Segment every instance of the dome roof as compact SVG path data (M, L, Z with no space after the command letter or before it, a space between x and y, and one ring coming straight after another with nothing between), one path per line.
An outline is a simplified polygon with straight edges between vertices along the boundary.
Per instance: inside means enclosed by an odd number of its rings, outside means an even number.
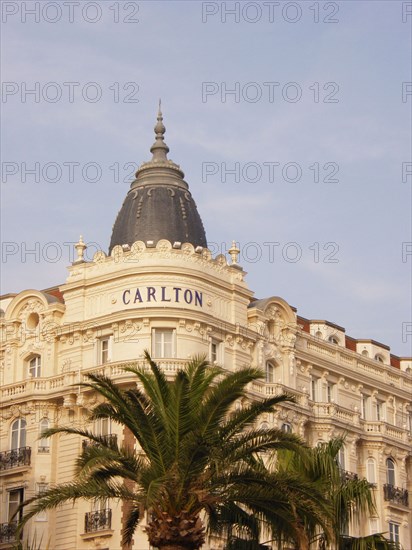
M166 157L169 149L164 140L165 127L159 104L159 111L155 128L156 140L151 149L153 156L150 161L142 164L136 172L136 178L132 183L114 224L110 243L109 254L115 245L131 245L138 240L146 242L151 240L155 246L159 240L164 239L169 240L172 244L177 241L182 243L187 242L195 246L207 247L205 231L194 200L184 179L184 174L178 165Z

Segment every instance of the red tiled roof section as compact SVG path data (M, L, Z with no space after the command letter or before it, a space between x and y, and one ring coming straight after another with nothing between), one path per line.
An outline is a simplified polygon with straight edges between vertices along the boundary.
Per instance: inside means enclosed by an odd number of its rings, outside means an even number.
M297 323L302 326L302 330L305 332L310 333L310 322L309 320L299 316L297 316Z
M356 339L353 338L345 335L345 347L355 352L357 351L356 346Z
M58 286L54 287L53 287L43 290L42 292L49 294L53 296L58 299L61 303L64 303L64 300L63 295L60 290Z

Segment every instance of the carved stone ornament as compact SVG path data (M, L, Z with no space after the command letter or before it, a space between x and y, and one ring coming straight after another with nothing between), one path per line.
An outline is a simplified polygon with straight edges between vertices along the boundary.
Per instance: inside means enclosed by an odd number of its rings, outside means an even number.
M93 258L93 262L97 264L103 263L106 259L106 254L102 251L98 251L94 254Z

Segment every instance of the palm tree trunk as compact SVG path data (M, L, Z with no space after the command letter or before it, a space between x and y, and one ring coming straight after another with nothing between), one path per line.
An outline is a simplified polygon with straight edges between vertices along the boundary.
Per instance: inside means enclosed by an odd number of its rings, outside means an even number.
M129 449L133 449L135 443L135 439L131 431L124 425L123 432L123 445ZM122 531L125 527L126 521L129 514L132 508L132 503L123 500L121 509L122 517L121 516ZM132 540L130 544L122 543L122 550L132 550L134 541ZM131 490L134 484L129 480L124 480L124 484L125 488Z

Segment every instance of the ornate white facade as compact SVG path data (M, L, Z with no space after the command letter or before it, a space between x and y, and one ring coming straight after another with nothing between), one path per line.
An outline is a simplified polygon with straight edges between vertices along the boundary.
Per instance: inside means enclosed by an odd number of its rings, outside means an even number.
M77 245L78 257L71 267L65 285L41 291L29 290L0 298L2 308L0 472L0 549L12 547L14 527L9 520L18 503L51 486L71 479L75 461L85 443L75 436L55 436L49 440L39 439L39 433L49 425L86 425L88 412L97 399L78 385L88 372L103 372L121 385L129 385L131 377L121 369L125 364L141 362L144 350L149 349L166 372L172 374L192 356L201 352L231 371L245 365L259 366L266 372L266 380L251 385L251 399L286 391L296 396L296 403L282 405L275 414L266 415L262 422L298 433L312 445L341 434L347 434L340 466L351 475L365 476L374 486L378 514L363 521L361 531L354 527L353 535L387 531L407 549L412 549L411 503L407 493L412 489L412 360L392 356L388 347L370 340L355 340L345 335L345 329L326 321L312 321L299 317L293 308L278 296L256 301L245 281L245 273L237 263L238 250L233 245L229 259L221 255L214 259L206 247L161 239L157 243L148 241L113 246L110 256L98 251L90 263L83 260L84 245L81 240ZM25 538L41 540L44 549L48 542L53 550L121 549L122 505L115 502L90 504L78 502L38 516L25 528ZM149 549L142 523L134 537L133 550ZM118 427L100 423L94 429L122 440L123 434Z

